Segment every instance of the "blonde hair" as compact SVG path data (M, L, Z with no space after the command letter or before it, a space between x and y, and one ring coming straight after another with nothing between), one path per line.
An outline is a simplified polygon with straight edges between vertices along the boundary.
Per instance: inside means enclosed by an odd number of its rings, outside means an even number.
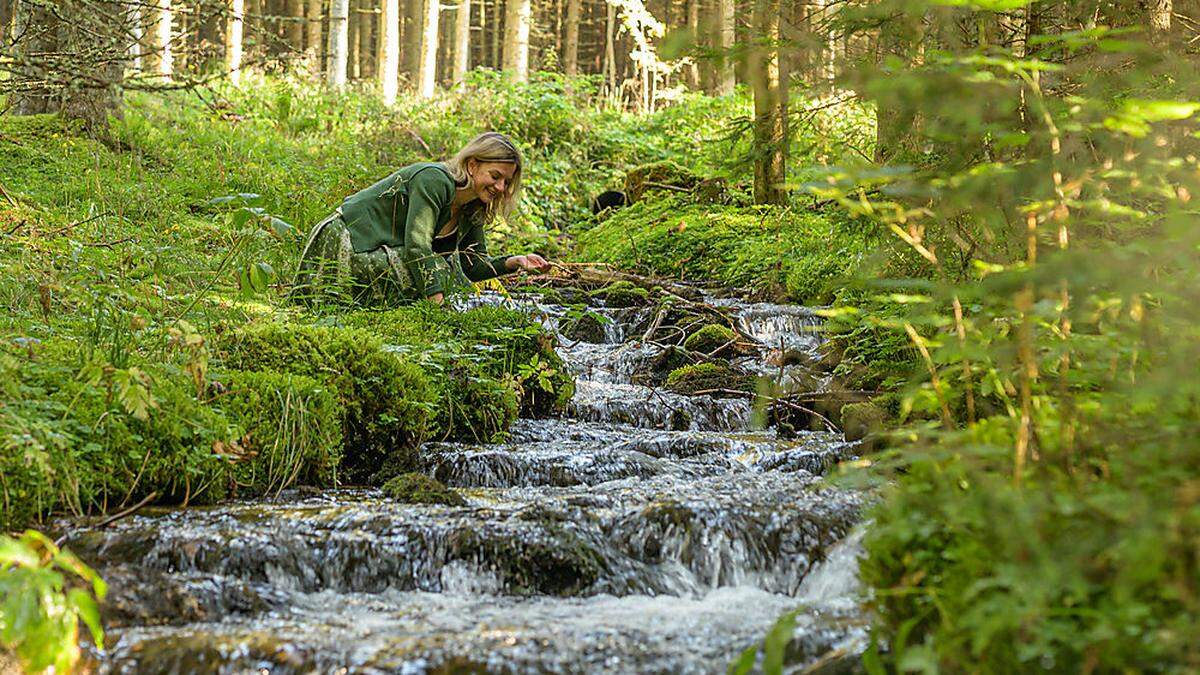
M473 159L479 162L495 162L516 164L513 176L502 195L487 205L484 217L486 222L491 222L498 216L507 216L517 204L521 185L522 159L519 151L509 138L499 132L484 132L473 139L450 159L444 163L450 174L459 186L469 185L470 179L467 169L468 161Z

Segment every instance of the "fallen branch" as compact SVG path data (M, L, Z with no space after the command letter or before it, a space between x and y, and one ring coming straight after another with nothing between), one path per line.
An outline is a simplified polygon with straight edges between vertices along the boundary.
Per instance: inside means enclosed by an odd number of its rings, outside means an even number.
M152 491L137 503L121 511L106 518L94 526L94 529L100 529L108 526L135 513L158 497L157 491ZM69 533L61 536L55 541L55 546L61 546L69 536Z

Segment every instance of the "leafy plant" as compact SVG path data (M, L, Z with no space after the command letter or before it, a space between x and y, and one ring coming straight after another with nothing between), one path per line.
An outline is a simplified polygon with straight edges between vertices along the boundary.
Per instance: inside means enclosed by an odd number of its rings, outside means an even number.
M106 595L106 584L97 574L68 551L61 550L45 535L30 529L16 539L0 534L0 646L15 653L26 672L72 672L80 659L79 636L80 621L86 626L95 645L103 650L104 635L97 603Z

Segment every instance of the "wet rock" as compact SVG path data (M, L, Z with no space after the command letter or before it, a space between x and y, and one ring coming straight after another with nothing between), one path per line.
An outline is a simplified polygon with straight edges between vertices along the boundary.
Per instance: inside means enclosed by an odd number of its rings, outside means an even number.
M106 628L112 629L135 625L174 625L217 620L231 614L256 614L282 606L287 600L286 595L273 591L268 587L222 576L175 574L123 564L100 568L102 575L108 585L108 594L100 606Z
M459 494L436 479L419 473L406 473L397 476L386 482L382 488L383 492L392 499L400 502L414 504L435 504L451 506L462 506L466 504L466 500Z

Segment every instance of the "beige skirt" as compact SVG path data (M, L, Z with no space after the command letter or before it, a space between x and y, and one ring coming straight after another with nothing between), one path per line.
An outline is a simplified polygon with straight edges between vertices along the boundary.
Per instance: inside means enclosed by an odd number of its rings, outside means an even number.
M313 227L302 253L291 297L308 302L323 300L347 300L366 305L391 305L402 304L417 299L411 278L400 254L396 249L383 245L373 250L359 253L354 252L349 231L338 210Z

